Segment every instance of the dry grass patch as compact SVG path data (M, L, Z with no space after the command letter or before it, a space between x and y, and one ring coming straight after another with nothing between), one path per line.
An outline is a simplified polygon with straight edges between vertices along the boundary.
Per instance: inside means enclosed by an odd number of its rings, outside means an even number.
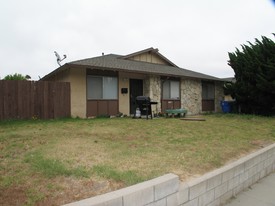
M0 122L0 205L17 205L19 201L21 205L58 205L100 194L156 177L169 172L177 174L184 180L204 173L219 167L248 153L272 143L275 141L275 118L233 115L208 115L204 117L207 121L180 121L179 119L165 118L150 120L125 118L105 119L93 119L87 120L73 119L46 121L8 121Z

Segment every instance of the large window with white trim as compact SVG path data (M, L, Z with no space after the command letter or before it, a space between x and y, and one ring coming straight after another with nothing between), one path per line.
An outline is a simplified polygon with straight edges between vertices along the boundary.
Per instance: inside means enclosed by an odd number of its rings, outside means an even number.
M88 75L87 78L87 98L91 100L110 99L117 99L118 97L118 81L117 77L100 76L96 76Z
M180 82L175 80L165 80L163 83L162 87L163 95L163 99L180 99Z

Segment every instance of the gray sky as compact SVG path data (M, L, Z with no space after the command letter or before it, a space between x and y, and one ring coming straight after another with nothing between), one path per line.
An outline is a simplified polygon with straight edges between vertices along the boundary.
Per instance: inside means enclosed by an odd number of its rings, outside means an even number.
M275 25L275 6L271 0L166 0L40 0L0 0L0 24L1 28L0 35L0 77L4 78L7 74L19 73L31 76L33 80L37 80L38 76L42 77L58 67L54 53L56 50L62 57L64 53L68 56L62 63L91 57L100 56L102 52L125 55L151 47L158 48L160 53L179 66L183 68L219 77L234 76L233 70L227 65L228 57L228 52L234 52L236 48L250 40L253 44L255 38L261 38L262 34L274 40L273 36Z

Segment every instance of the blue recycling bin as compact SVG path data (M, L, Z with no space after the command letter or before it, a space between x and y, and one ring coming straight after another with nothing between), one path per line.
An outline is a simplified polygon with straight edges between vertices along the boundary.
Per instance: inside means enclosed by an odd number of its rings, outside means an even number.
M221 101L221 104L222 110L224 113L228 113L232 112L232 105L230 101Z

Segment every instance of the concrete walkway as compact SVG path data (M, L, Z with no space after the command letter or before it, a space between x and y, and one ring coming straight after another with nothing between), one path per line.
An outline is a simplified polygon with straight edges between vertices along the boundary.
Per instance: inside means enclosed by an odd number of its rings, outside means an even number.
M248 189L242 192L235 198L229 201L225 206L275 206L275 173L273 173L261 180L257 183L253 185Z

